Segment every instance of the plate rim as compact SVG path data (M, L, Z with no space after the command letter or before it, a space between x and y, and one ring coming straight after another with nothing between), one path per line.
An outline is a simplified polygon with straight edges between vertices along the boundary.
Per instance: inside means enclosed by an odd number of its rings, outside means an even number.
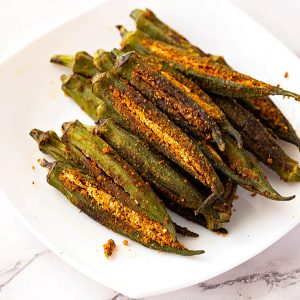
M215 274L210 275L205 279L199 281L195 279L189 283L184 283L175 287L168 287L162 290L149 292L137 292L128 286L124 288L119 286L116 288L113 280L109 280L107 277L103 277L100 273L96 274L92 271L85 267L83 263L77 261L57 248L54 243L46 237L32 224L26 218L10 200L3 190L1 182L0 183L0 197L16 217L24 226L32 234L63 261L67 263L74 269L80 272L89 278L112 290L116 290L122 294L129 297L134 298L148 297L176 291L202 282L211 279L228 271L244 263L271 246L299 224L300 224L300 220L296 218L289 222L289 226L278 232L271 242L270 241L259 244L262 245L240 262L233 262L220 271L216 271ZM114 0L99 0L99 2L77 12L65 18L60 22L40 32L33 38L5 56L0 61L0 69L3 65L7 64L26 49L31 47L42 38L56 30L94 10L108 2L113 1ZM264 32L273 38L288 51L290 55L300 61L299 57L294 53L268 30L232 2L225 0L224 2L227 7L230 7L230 10L236 10L236 13L239 14L248 19L247 22L255 23L259 30Z

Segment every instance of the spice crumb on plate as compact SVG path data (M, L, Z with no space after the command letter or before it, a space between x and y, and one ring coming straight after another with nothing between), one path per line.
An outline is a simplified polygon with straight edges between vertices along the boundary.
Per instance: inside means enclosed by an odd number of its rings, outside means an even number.
M287 72L285 72L284 77L284 78L288 78L289 77L289 73Z
M116 245L114 241L115 240L110 239L106 242L108 243L103 244L104 252L105 256L108 258L110 258L112 255L116 247Z
M123 240L123 245L128 246L128 240Z

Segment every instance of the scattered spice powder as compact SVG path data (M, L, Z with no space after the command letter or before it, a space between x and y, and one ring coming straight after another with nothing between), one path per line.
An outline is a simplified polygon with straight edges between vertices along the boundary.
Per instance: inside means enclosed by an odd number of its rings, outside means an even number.
M32 170L35 170L35 166L32 165Z
M123 245L128 246L128 240L124 240L123 243Z
M113 152L113 151L110 147L106 147L102 149L102 152L105 154L112 154Z
M239 196L236 194L233 199L234 201L239 199Z
M288 78L289 77L289 73L287 72L285 72L284 77L284 78Z
M108 243L103 244L104 252L104 253L106 257L106 258L110 258L112 255L116 247L116 245L114 241L115 240L110 239L106 242Z

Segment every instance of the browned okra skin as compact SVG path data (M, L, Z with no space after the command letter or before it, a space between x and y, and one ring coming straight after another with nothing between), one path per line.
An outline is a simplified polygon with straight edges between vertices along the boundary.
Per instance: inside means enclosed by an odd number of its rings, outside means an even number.
M255 115L264 125L272 130L275 135L282 139L295 145L300 149L300 140L291 124L272 100L268 97L256 97L252 98L238 99L239 103L245 108ZM169 44L184 48L194 52L201 56L208 56L219 63L229 67L229 66L223 57L209 55L205 53L197 47L190 43L187 39L158 19L154 13L148 9L144 10L137 9L131 12L131 16L136 22L137 29L142 31L150 37L154 39L160 40ZM122 30L124 35L127 31L119 25L119 30Z
M94 165L102 170L109 176L129 194L132 204L135 204L137 209L143 209L147 216L160 223L165 225L171 235L175 235L175 230L172 222L163 204L151 188L131 166L120 157L107 143L94 133L89 131L87 127L82 124L78 121L74 121L76 122L64 123L63 127L64 133L61 140L69 147L77 151L77 152L91 162L86 166ZM93 176L97 176L96 172Z
M205 208L203 211L204 214L200 214L195 217L193 210L176 205L177 204L170 200L170 198L165 196L160 190L158 193L164 202L167 207L179 215L191 221L207 228L213 231L217 231L223 228L224 224L230 221L232 214L232 203L234 199L237 187L237 184L235 183L229 178L224 177L222 181L224 186L224 194L219 198L211 205Z
M193 98L193 93L187 93L187 89L178 82L169 74L157 71L140 56L134 53L123 53L116 49L112 51L115 54L118 65L117 72L125 79L146 98L152 102L172 120L176 124L184 127L191 131L197 136L206 140L213 140L218 146L223 152L224 148L224 143L222 139L221 131L216 123L198 103Z
M202 153L188 137L160 111L149 101L143 97L123 80L113 72L101 74L101 77L94 80L93 89L95 95L105 99L113 104L116 109L127 121L134 129L134 131L142 135L158 150L177 163L193 176L212 190L213 197L217 197L221 195L223 191L222 185L215 171Z
M257 119L234 100L229 98L223 98L215 95L214 99L218 105L219 105L230 121L241 133L243 138L244 146L265 164L276 172L280 177L286 181L300 181L300 174L299 165L296 161L289 157L277 143L273 136L270 133Z
M176 253L180 255L193 255L202 254L204 250L188 250L176 240L174 240L172 236L162 224L151 219L147 216L135 211L101 188L94 178L88 176L82 172L82 170L70 165L65 162L56 162L52 163L42 160L41 165L50 169L47 178L48 183L64 194L75 206L101 224L116 232L136 241L149 248Z

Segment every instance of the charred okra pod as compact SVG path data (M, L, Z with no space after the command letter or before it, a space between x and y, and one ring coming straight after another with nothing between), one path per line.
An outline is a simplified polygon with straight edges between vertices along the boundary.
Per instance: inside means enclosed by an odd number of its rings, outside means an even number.
M171 118L172 121L178 125L187 129L197 136L206 140L212 139L223 152L224 148L224 144L220 130L215 122L197 102L192 98L193 94L187 94L185 89L178 84L174 84L175 79L170 76L168 78L154 69L137 55L132 53L127 53L123 54L114 48L113 53L116 57L117 71L124 79L128 80L130 84L149 100L153 102L156 106Z
M95 169L99 168L119 185L130 195L131 201L138 209L140 208L147 212L148 217L162 224L167 228L171 235L175 236L175 230L172 222L160 200L152 190L135 171L132 167L119 157L119 155L103 140L98 136L90 131L78 121L70 123L65 123L63 127L64 131L62 141L71 149L77 150L80 154L86 158L89 163L83 162L89 170L93 165ZM93 176L97 177L98 173L96 171ZM90 171L94 172L94 168Z
M149 101L145 99L142 95L129 85L113 71L104 73L94 79L93 86L93 91L95 95L103 98L110 102L122 116L130 125L132 130L144 137L159 151L168 157L192 175L192 176L211 189L212 193L210 197L205 201L204 206L223 193L223 186L214 170L203 154L189 137L178 127L173 123L159 110Z
M261 121L263 125L272 130L273 133L279 138L295 145L300 149L300 140L291 124L272 100L268 97L253 97L255 98L250 98L236 99L241 105L252 113L256 117Z
M272 100L268 97L255 97L253 98L243 98L238 100L243 106L251 112L267 127L271 129L273 133L281 139L293 144L300 148L300 140L292 126ZM193 45L185 38L158 19L154 13L148 9L144 10L135 9L131 14L131 17L135 20L137 29L145 33L151 38L163 41L169 44L184 48L197 53L201 56L208 56L218 63L228 66L223 57L208 55ZM128 34L122 27L123 34Z
M283 150L276 142L276 141L269 131L262 125L258 119L257 119L234 100L229 98L224 98L216 96L213 98L226 115L229 120L241 133L243 138L244 146L266 165L273 170L285 181L300 181L300 171L298 163L287 155Z
M225 147L225 151L220 153L220 154L216 151L209 144L199 141L200 146L203 151L215 168L224 175L227 176L247 190L264 196L267 198L282 201L294 199L294 196L283 197L276 191L275 191L266 178L263 171L255 160L242 148L237 147L236 143L228 136L224 135Z
M203 141L200 141L200 147L208 158L214 167L231 178L236 182L248 190L263 195L268 198L280 200L287 199L277 194L267 181L258 165L249 156L245 151L238 149L230 139L225 136L229 149L222 154L226 159L228 166L224 163L222 158L215 152L213 148ZM93 95L92 94L90 80L77 75L73 75L63 84L63 88L66 94L77 100L75 100L94 120L111 117L116 120L117 117L118 124L122 123L121 119L113 108L109 109L108 104ZM170 191L164 194L175 201L180 199L175 194L170 195ZM102 52L103 56L108 53ZM97 104L100 100L101 105Z
M102 188L93 178L85 174L79 169L64 162L59 162L49 163L44 160L40 163L49 169L47 179L48 183L65 195L70 201L74 205L82 211L101 224L116 232L136 241L149 248L175 253L181 255L193 255L202 254L204 250L189 250L177 241L166 226L150 217L146 214L134 210Z
M296 196L289 196L285 197L280 195L277 191L275 191L268 181L262 169L254 159L248 154L246 150L236 147L235 142L229 137L224 136L224 139L226 144L225 151L219 155L223 156L230 168L232 170L246 181L248 183L245 185L240 185L244 188L253 192L264 196L270 199L275 200L284 201L293 199Z
M279 87L268 84L241 73L234 71L226 66L216 62L209 57L201 57L196 53L188 51L182 48L164 43L150 38L141 32L137 31L127 35L123 38L122 45L123 50L126 51L134 50L142 53L156 56L164 60L168 63L188 76L197 79L202 88L210 92L224 96L239 98L244 97L252 97L272 95L281 95L294 98L300 102L300 96L295 93L285 90Z

